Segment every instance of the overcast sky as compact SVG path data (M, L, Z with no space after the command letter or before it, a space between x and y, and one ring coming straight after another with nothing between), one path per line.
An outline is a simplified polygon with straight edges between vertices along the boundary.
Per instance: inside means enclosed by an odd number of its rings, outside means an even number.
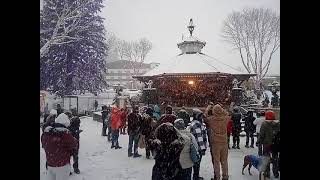
M105 7L102 13L104 18L107 31L112 32L118 37L125 40L136 40L145 37L153 43L153 48L147 58L147 62L165 62L174 56L178 55L180 51L177 47L177 43L181 41L182 35L189 35L188 31L186 27L191 17L196 25L193 35L201 40L206 41L207 45L203 48L203 52L228 64L235 67L242 67L240 58L237 51L232 51L231 46L225 42L222 41L221 32L223 21L232 10L241 10L246 7L261 7L270 8L280 13L280 0L104 0ZM272 59L269 74L280 73L280 49Z

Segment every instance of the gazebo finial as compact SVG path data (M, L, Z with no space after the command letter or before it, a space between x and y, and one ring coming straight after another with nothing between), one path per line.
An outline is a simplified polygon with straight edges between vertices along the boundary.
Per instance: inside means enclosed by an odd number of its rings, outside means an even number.
M189 30L191 37L193 32L195 25L194 27L192 17L189 22L189 26L186 27L189 29Z

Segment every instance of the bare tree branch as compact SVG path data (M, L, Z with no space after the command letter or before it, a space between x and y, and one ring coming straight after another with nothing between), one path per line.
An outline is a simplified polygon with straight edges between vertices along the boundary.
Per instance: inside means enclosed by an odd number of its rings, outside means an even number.
M257 74L256 79L259 83L266 74L268 72L272 57L275 52L279 49L280 45L280 16L276 13L269 9L257 8L252 8L248 9L245 9L241 12L233 12L228 16L224 22L222 32L222 36L224 40L230 43L233 47L239 51L240 57L243 65L248 73L252 73L252 72Z

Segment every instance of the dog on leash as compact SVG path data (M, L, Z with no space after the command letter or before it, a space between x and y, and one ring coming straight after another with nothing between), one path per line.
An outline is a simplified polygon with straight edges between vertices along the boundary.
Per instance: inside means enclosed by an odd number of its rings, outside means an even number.
M247 155L244 157L244 161L242 171L242 175L244 175L244 169L249 165L248 169L249 175L252 175L250 170L253 165L259 172L259 180L263 179L261 178L265 179L265 174L266 168L268 163L270 163L270 157L262 156L264 157L253 155Z

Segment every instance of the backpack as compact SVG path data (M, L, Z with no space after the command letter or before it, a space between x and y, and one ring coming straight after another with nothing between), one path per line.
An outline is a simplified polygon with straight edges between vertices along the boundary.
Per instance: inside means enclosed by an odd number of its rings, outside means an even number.
M199 152L195 147L193 143L192 138L190 138L191 140L190 146L190 150L191 160L194 162L192 163L196 163L200 161L200 156Z

